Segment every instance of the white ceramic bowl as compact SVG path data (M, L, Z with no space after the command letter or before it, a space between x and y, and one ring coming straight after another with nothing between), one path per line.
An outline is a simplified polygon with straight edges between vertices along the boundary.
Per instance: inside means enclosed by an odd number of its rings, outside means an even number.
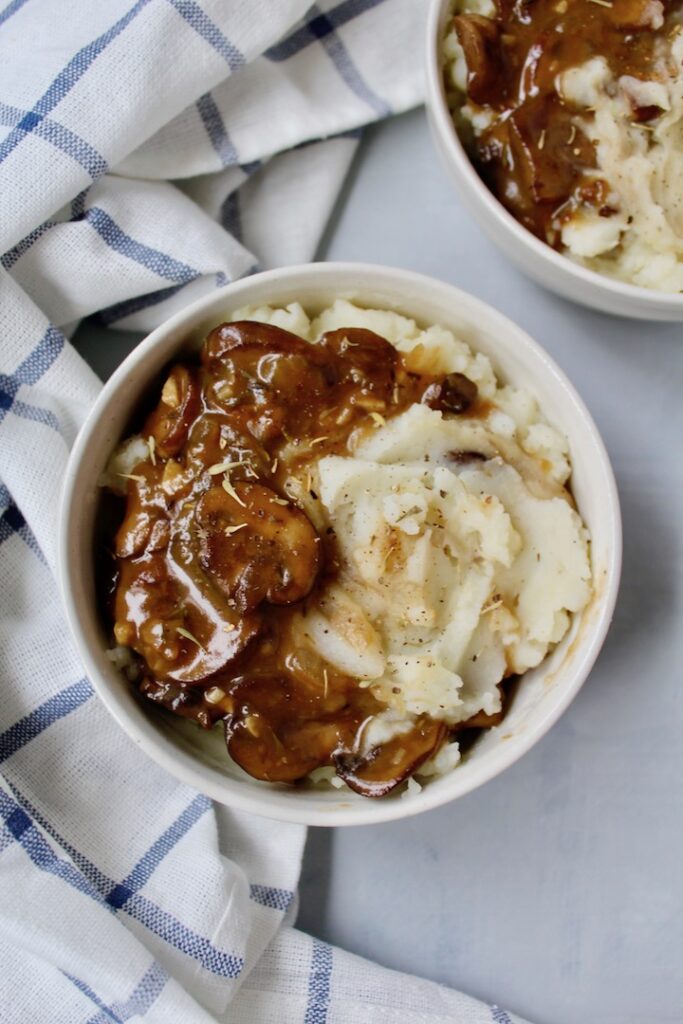
M663 293L624 283L580 266L536 237L510 214L481 180L457 134L447 105L443 80L442 45L446 23L452 11L452 0L432 0L427 27L426 66L426 104L433 140L459 195L484 230L511 260L536 281L566 298L602 311L636 319L674 321L683 320L683 295Z
M501 772L529 750L561 715L588 675L610 624L619 582L621 555L621 529L617 493L607 454L586 408L558 367L523 331L487 305L449 285L405 271L360 264L315 264L267 272L242 280L201 299L163 324L138 345L106 384L74 446L64 482L59 541L60 576L63 599L75 641L91 681L110 712L135 743L172 774L222 803L271 817L315 825L353 825L395 819L435 807L464 794ZM560 645L542 665L524 676L502 726L486 732L452 774L432 780L419 793L371 800L350 792L307 790L263 783L250 778L229 760L220 730L208 733L144 702L105 656L111 643L98 612L95 596L93 555L95 522L101 494L96 484L114 447L126 433L130 416L149 384L169 361L196 349L207 331L244 304L286 304L298 299L308 310L320 310L340 296L366 305L391 309L415 318L420 324L443 324L490 357L500 378L534 392L546 417L568 437L574 468L572 484L578 507L591 532L596 595Z

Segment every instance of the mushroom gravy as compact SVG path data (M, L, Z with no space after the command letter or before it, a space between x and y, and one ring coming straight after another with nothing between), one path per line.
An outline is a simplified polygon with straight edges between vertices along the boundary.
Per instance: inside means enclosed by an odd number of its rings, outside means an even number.
M361 742L365 724L385 706L358 680L344 674L299 641L294 621L321 602L340 569L334 529L326 524L324 512L307 514L296 501L302 487L316 507L315 464L325 455L350 454L350 441L373 430L417 403L451 416L487 414L490 405L479 398L476 384L460 373L436 375L411 371L409 359L376 333L359 327L328 331L314 344L276 326L247 320L221 324L208 334L198 362L173 365L141 432L147 443L147 453L125 474L126 510L113 541L115 566L110 599L116 642L137 652L140 670L139 689L146 698L208 729L222 721L230 756L253 777L272 782L296 782L320 766L331 766L350 787L365 796L382 796L408 777L456 731L497 725L503 715L481 713L452 727L426 714L417 716L410 730L367 749Z

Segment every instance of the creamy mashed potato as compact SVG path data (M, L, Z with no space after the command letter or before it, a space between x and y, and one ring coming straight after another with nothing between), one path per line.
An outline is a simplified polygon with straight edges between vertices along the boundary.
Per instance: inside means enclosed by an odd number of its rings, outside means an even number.
M560 242L554 242L569 258L595 271L643 287L673 294L683 291L683 37L679 23L657 37L651 78L645 81L627 74L615 75L604 56L598 55L557 75L555 82L556 93L574 114L574 129L586 137L595 149L595 168L586 172L582 183L601 182L608 187L602 205L578 204L575 209L560 208L554 226ZM446 83L455 124L465 140L472 134L475 139L491 127L496 115L492 107L467 100L468 66L455 29L449 29L443 44ZM496 10L491 0L464 0L453 5L456 12L495 18ZM638 27L659 31L664 23L663 6L658 0L651 0ZM638 119L638 110L656 112L646 120ZM612 0L592 0L610 9ZM533 143L542 150L545 137L541 136Z
M615 80L603 58L597 58L562 74L558 86L562 96L576 107L584 130L597 149L597 173L610 184L613 194L610 200L616 211L612 217L601 217L596 210L583 210L563 227L562 240L569 256L594 270L637 285L666 292L683 292L683 53L683 34L677 33L669 44L662 41L662 52L658 67L659 80L644 81L624 75ZM659 107L663 113L648 125L633 121L633 107Z
M341 671L356 678L386 705L386 710L368 722L364 737L366 749L411 728L417 716L425 713L452 726L482 712L493 715L501 709L500 680L538 665L569 628L571 617L585 607L591 593L589 537L565 486L571 472L566 439L543 419L532 395L497 381L489 360L442 326L418 327L414 321L392 312L364 309L341 299L312 320L297 302L284 309L248 307L233 316L275 324L315 342L325 331L362 326L384 336L404 354L410 369L439 374L461 372L475 382L486 404L484 413L449 416L420 404L387 421L378 413L372 426L351 436L349 454L320 457L308 479L290 477L285 489L303 507L318 530L334 529L342 559L340 574L311 609L299 615L294 625L301 647L309 645ZM421 776L449 771L458 759L457 743L450 743L420 769ZM327 780L331 770L318 769L315 778Z

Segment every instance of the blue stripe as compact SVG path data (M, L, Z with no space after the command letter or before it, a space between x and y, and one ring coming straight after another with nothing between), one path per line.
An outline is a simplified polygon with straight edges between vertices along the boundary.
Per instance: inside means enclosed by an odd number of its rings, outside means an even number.
M161 276L174 280L181 276L184 284L198 276L199 272L162 252L137 241L125 233L105 211L98 207L86 210L85 203L90 186L78 194L71 202L71 222L87 220L107 243L117 251ZM46 221L23 239L0 258L0 262L7 271L51 228L68 223L68 221Z
M64 971L60 972L83 994L103 1012L104 1020L116 1022L114 1024L124 1024L122 1018L115 1014L114 1010L106 1005L97 995L92 988L80 979Z
M508 1013L495 1005L489 1007L494 1024L512 1024L512 1021Z
M92 64L106 48L131 22L150 0L138 0L131 9L100 36L79 50L56 77L48 89L38 101L33 108L36 113L44 115L51 111L70 91Z
M7 126L14 126L19 123L26 114L26 111L8 105L4 103L0 102L0 124Z
M9 831L24 850L36 867L61 879L83 894L98 899L92 887L82 875L72 864L59 858L49 846L28 815L8 794L0 789L0 815Z
M131 994L125 1002L113 1004L113 1008L125 1022L136 1015L144 1016L162 992L169 979L169 973L159 964L155 961L145 973Z
M220 222L223 228L234 238L241 243L243 239L239 193L238 189L235 190L229 194L223 202L220 209Z
M176 260L164 253L140 242L127 235L105 211L98 207L92 207L85 212L84 217L93 227L104 241L114 250L163 278L177 282L187 283L199 276L200 272L186 264Z
M34 135L48 142L65 153L82 166L93 180L105 174L108 166L106 161L100 153L80 136L53 119L46 117L35 125Z
M333 31L334 27L326 15L319 11L315 4L309 9L317 15L309 25L317 24L320 35L321 44L332 61L338 73L347 86L380 117L391 115L391 109L383 99L376 94L364 80L340 37Z
M92 186L89 186L83 190L71 201L71 221L78 221L83 218L85 211L85 202Z
M109 904L118 909L124 906L128 899L144 885L161 862L177 843L211 807L211 802L203 794L198 794L171 825L163 833L146 852L126 878L113 889L106 898Z
M37 345L31 352L20 364L12 376L22 385L34 385L47 372L63 349L65 341L63 334L54 327L50 325Z
M19 511L14 503L10 500L0 516L0 545L5 543L11 537L19 537L41 561L45 566L45 557L25 518Z
M5 823L0 823L0 854L15 842L14 838L10 832L4 824Z
M279 62L287 60L307 47L317 40L322 39L327 35L360 15L386 1L384 0L346 0L324 14L320 13L297 29L284 39L265 51L264 55L272 61Z
M245 61L244 57L237 47L227 39L221 30L209 17L199 4L193 0L167 0L198 34L215 49L233 71L244 65Z
M208 939L194 932L172 915L138 893L133 895L127 903L123 912L128 914L159 937L177 949L198 962L206 970L218 976L233 979L239 976L244 966L243 958L216 948Z
M95 899L103 904L108 911L114 913L114 909L104 900L104 894L110 890L113 884L111 880L100 871L95 865L82 855L57 832L46 818L26 798L12 781L8 777L6 780L18 805L66 852L91 888L91 893Z
M107 1024L111 1021L111 1017L107 1011L103 1011L88 1019L87 1024Z
M60 149L75 160L94 177L106 173L107 165L102 155L80 136L51 118L42 117L34 112L19 109L0 103L0 124L17 127L23 134L33 128L36 135Z
M18 261L33 245L44 234L58 222L46 221L27 235L19 242L0 257L0 263L5 270L9 271Z
M59 425L53 414L46 410L31 406L23 402L16 402L16 397L22 385L33 385L44 375L54 362L64 346L64 338L60 331L50 325L38 344L11 375L0 373L0 423L6 415L16 404L18 414L24 418L32 419L58 429Z
M93 695L93 690L89 680L83 678L51 697L2 733L0 737L0 764L5 761L55 722L67 716L87 702Z
M308 993L308 1001L303 1024L326 1024L330 1000L330 986L333 963L333 952L330 946L313 938L313 945Z
M217 948L205 937L193 931L172 915L138 893L129 898L123 911L177 950L196 961L206 970L218 976L233 979L239 976L244 966L244 958ZM80 870L75 870L71 864L67 865L70 874L62 874L65 880L81 891L86 893L113 914L118 912L105 898L115 887L115 883L101 872L97 867L63 838L56 830L19 791L14 783L8 782L17 801L11 801L29 825L37 832L31 821L31 817L63 848ZM2 798L4 794L0 790L0 816L2 816ZM66 864L52 854L53 859L61 865ZM34 860L38 867L43 866Z
M26 403L16 398L12 404L11 409L13 413L21 418L31 421L40 423L51 428L57 432L61 430L59 422L55 414L48 410L32 405Z
M61 428L55 415L50 411L31 405L19 400L15 396L18 390L18 385L15 381L0 374L0 423L8 412L11 411L21 418L31 421L40 423L49 427L58 432Z
M242 227L240 206L239 187L227 195L220 208L219 219L222 226L238 241L242 242ZM263 161L255 160L241 165L241 169L247 179L263 167Z
M196 107L212 144L221 161L223 167L233 166L239 162L238 153L229 136L219 109L210 93L206 93L197 100Z
M9 271L28 250L51 228L68 223L68 221L59 221L47 220L31 232L13 247L0 257L0 263L4 269ZM85 201L90 190L91 186L80 192L71 202L71 223L83 219L85 209Z
M98 999L91 990L85 993L102 1011L90 1019L86 1024L107 1024L110 1020L125 1022L136 1016L144 1016L152 1006L163 990L169 978L168 972L155 961L145 973L128 998L123 1002L114 1003L109 1006L105 1005L103 1001ZM65 976L80 988L79 980L68 974Z
M265 907L282 912L286 911L292 902L294 895L291 891L279 888L255 884L250 885L250 898L255 902Z
M26 3L26 0L12 0L0 13L0 26L6 21Z
M91 65L110 43L123 31L150 0L137 0L134 6L120 19L103 34L79 50L52 82L49 88L37 102L31 111L26 114L0 146L0 163L6 158L26 135L32 131L43 119L69 92Z

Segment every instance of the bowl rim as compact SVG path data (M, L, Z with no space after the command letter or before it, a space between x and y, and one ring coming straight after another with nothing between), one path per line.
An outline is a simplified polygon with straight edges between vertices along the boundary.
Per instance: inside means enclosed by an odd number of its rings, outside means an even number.
M432 124L444 146L452 168L466 185L473 204L478 203L492 215L501 229L513 237L516 242L528 248L540 259L573 282L577 292L581 289L599 290L614 300L628 300L649 306L654 311L683 314L683 293L660 292L610 277L576 263L535 236L512 215L482 181L472 163L454 125L446 100L441 63L441 32L448 8L452 6L454 0L431 0L427 19L426 48L424 71L426 86L425 103L431 115ZM624 309L622 315L630 316L628 309Z
M404 818L441 806L479 787L507 768L532 748L561 716L583 685L600 651L610 626L619 588L622 553L621 516L617 488L607 451L590 413L568 378L541 346L520 327L484 301L448 283L416 272L376 264L340 262L302 264L263 272L230 283L189 304L151 332L126 357L104 385L74 443L65 472L60 500L57 545L57 568L59 588L70 631L93 688L119 726L153 760L180 781L233 808L292 823L321 826L374 824ZM98 666L98 655L106 657L94 637L89 640L81 626L76 592L79 582L70 552L74 527L72 517L81 463L103 414L139 364L179 328L192 333L213 306L239 301L240 292L248 292L254 283L281 284L303 276L343 293L343 276L364 281L354 286L356 291L375 289L404 303L411 290L422 295L416 301L429 301L428 292L439 292L455 304L461 299L497 330L512 330L542 369L543 377L549 374L564 391L582 423L592 447L588 456L599 464L605 488L604 516L608 551L605 586L588 629L588 641L581 642L568 679L534 724L489 752L473 778L459 784L457 770L441 778L450 780L451 787L425 787L416 799L309 805L297 800L288 802L286 791L266 788L247 791L240 780L227 777L216 783L197 759L155 728L149 720L132 715L123 696L120 700ZM179 349L184 339L176 341Z

